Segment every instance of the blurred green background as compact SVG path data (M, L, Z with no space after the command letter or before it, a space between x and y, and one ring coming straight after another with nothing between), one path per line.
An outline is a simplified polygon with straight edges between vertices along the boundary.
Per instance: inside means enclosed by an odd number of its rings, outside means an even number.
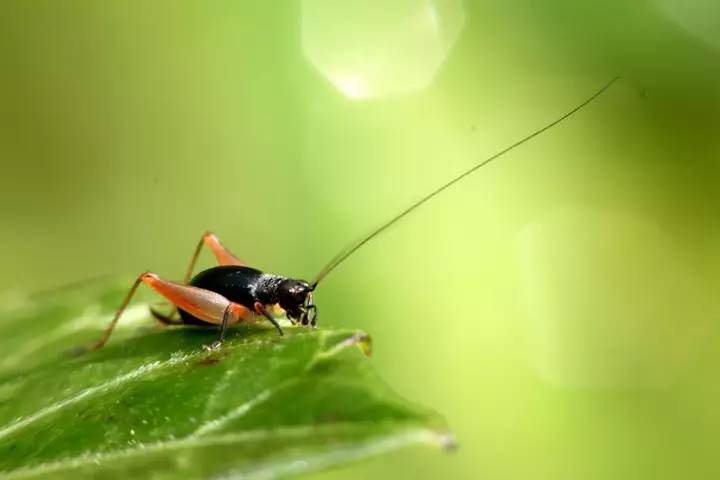
M418 447L312 478L664 479L717 477L720 472L716 440L720 433L719 316L720 224L716 218L720 189L720 4L709 1L464 2L457 0L348 0L172 2L12 1L0 7L0 235L2 301L101 274L133 275L148 268L170 278L180 278L200 233L212 228L236 254L260 269L309 278L339 249L442 182L570 109L616 74L624 78L581 114L456 186L364 248L329 276L316 296L324 325L362 328L374 335L376 369L398 392L445 414L462 447L451 456Z

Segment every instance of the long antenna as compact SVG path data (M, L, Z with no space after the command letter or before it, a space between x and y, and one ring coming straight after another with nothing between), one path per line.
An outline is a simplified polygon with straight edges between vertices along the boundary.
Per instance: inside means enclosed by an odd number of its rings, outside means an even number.
M363 238L348 245L330 260L317 275L311 285L313 289L333 270L352 254L392 225L440 193L472 173L555 126L575 114L589 104L607 90L614 83L621 77L615 77L583 102L565 114L504 149L498 152L442 185L420 199L398 214L388 220L370 234Z

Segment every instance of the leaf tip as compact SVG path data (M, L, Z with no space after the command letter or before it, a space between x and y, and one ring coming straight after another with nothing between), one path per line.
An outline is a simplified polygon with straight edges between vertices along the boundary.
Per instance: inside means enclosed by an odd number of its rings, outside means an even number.
M459 445L455 438L453 434L449 432L438 432L438 444L443 450L452 452L457 450L459 447Z
M343 334L343 339L321 354L320 357L331 357L351 346L356 345L365 356L370 356L372 353L372 343L370 335L362 331L356 331L346 338Z
M352 338L354 342L365 356L372 356L372 338L367 333L359 331L354 334Z

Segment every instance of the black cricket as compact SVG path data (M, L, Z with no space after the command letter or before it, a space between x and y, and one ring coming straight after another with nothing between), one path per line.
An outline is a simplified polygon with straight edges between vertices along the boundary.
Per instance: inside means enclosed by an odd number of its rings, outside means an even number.
M272 323L281 336L284 332L274 315L283 313L294 324L310 327L317 326L318 309L313 300L313 292L326 276L357 250L398 221L432 198L472 173L560 123L585 107L609 88L619 77L615 77L583 102L555 120L481 162L440 186L385 222L368 235L350 244L333 257L311 282L267 273L247 266L222 245L217 237L209 232L205 233L198 244L183 282L177 283L162 279L154 273L146 272L140 275L101 337L82 351L100 349L107 341L113 329L140 283L145 283L175 305L180 316L179 320L153 310L153 314L164 323L172 324L219 325L221 338L210 348L219 348L229 325L244 321L252 321L258 316L262 316ZM193 277L192 270L203 245L211 248L220 265L201 272Z
M314 288L304 280L297 280L263 272L250 267L235 265L221 265L201 272L190 280L189 285L218 293L232 302L251 308L258 302L263 305L278 305L285 311L288 318L295 323L300 323L305 326L317 326L317 308L312 302L312 292ZM206 323L183 310L179 310L181 317L186 324L204 324ZM284 333L276 321L271 315L269 319L281 335Z

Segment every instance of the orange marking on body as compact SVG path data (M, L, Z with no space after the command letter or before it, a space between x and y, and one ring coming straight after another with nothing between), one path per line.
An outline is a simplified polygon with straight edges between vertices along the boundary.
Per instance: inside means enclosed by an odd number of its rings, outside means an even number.
M255 318L253 312L244 306L236 303L231 303L231 311L233 315L235 321L231 323L236 323L242 321L251 321Z

